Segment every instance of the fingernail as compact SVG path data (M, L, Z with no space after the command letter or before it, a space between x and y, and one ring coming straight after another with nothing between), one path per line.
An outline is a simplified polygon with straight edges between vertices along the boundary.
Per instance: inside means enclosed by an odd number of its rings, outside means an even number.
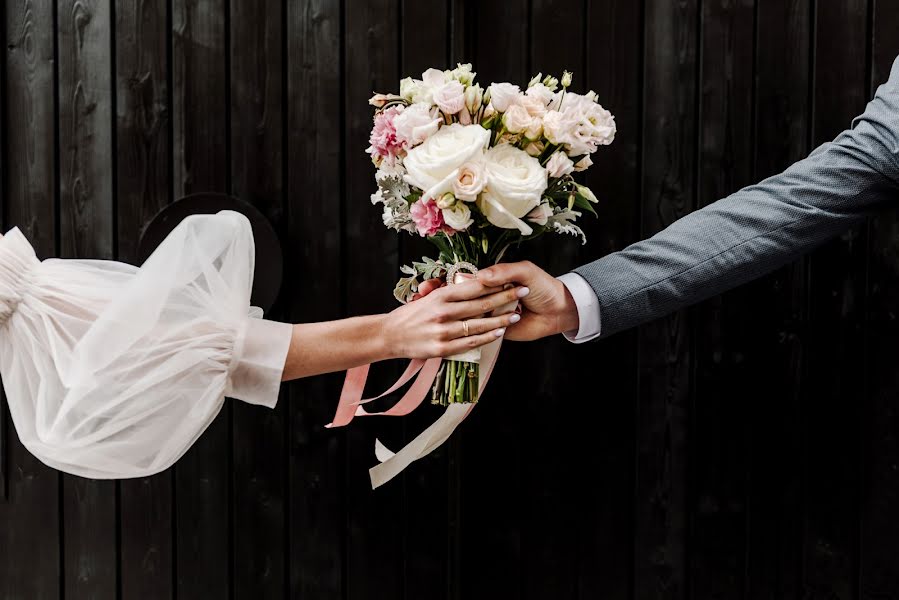
M494 331L494 335L497 337L502 337L506 331L505 328L501 328Z
M529 293L530 292L529 288L525 287L523 287L518 290L516 294L518 298L522 298L526 297Z
M520 321L521 317L519 314L512 314L510 317L510 323L514 324Z

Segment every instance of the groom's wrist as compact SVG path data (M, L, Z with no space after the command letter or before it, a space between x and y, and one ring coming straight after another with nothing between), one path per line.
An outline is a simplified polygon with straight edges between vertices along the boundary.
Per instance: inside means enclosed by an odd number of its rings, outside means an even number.
M577 332L579 328L579 316L577 304L568 287L562 284L562 305L558 320L557 333L562 333Z

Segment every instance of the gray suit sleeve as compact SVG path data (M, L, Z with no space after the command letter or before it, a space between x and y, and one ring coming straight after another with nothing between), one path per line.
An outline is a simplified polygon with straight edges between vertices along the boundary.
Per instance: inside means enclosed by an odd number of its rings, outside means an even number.
M683 217L657 235L574 270L591 284L599 301L603 337L659 317L756 278L787 263L847 229L867 215L899 199L899 60L895 61L889 81L881 87L862 115L853 120L852 127L782 173Z

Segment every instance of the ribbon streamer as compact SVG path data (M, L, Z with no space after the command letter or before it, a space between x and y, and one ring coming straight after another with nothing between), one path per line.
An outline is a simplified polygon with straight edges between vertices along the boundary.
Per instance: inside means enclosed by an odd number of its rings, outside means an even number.
M433 358L426 360L416 359L411 361L402 375L388 390L378 396L363 400L362 396L371 364L348 370L334 419L327 427L346 426L357 416L399 416L409 414L420 405L431 389L443 358ZM440 418L395 454L384 446L379 440L375 440L375 454L380 463L369 470L373 490L388 482L415 461L427 455L444 443L471 412L477 404L450 404ZM481 397L495 365L503 339L499 338L481 348L478 398ZM403 397L390 409L375 413L366 412L362 405L392 393L414 378L416 379ZM493 314L502 314L515 310L518 301L497 309Z

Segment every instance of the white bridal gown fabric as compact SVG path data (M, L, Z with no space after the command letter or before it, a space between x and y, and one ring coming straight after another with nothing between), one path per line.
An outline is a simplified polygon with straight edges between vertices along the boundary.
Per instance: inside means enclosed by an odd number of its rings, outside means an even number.
M90 478L123 478L145 476L164 470L185 453L218 413L226 396L270 407L275 406L291 334L291 325L260 319L262 311L249 305L254 269L254 241L248 220L237 212L224 211L214 215L198 215L184 219L140 268L112 261L50 259L40 262L23 234L15 228L0 239L0 370L12 418L23 445L43 462L62 471Z

